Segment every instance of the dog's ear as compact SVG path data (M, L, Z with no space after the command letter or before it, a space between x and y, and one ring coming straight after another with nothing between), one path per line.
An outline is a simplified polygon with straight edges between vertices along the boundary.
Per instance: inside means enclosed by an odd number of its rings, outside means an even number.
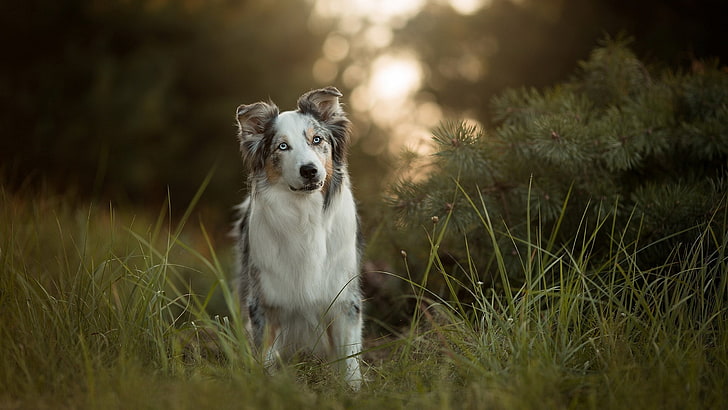
M330 121L339 117L345 117L345 114L339 102L339 97L344 96L337 88L330 86L325 88L310 91L302 95L298 101L298 109L303 113L310 113L315 115L325 121Z
M261 102L257 102L249 105L243 104L239 106L236 111L236 115L238 128L238 134L241 140L257 135L262 134L267 124L278 115L278 108L272 104Z
M236 114L238 129L238 137L242 154L245 161L254 169L261 169L264 165L264 152L265 145L262 141L264 137L266 128L272 120L278 116L279 112L278 107L271 103L258 102L253 104L237 106Z
M338 98L344 95L337 89L331 86L321 89L313 90L306 93L301 96L298 101L298 107L299 111L305 114L310 114L322 121L326 124L332 135L332 154L335 165L342 164L345 160L350 139L350 128L351 124L341 106Z

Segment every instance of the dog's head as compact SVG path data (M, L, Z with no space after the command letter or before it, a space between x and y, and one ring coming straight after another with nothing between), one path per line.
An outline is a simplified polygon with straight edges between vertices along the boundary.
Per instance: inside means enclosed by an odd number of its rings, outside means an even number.
M278 107L271 103L260 102L248 105L240 105L237 109L238 136L243 157L249 172L255 183L286 188L293 192L310 193L330 190L333 181L339 178L345 161L346 151L350 136L350 123L341 107L339 99L342 95L334 86L307 92L299 98L297 110L279 113Z

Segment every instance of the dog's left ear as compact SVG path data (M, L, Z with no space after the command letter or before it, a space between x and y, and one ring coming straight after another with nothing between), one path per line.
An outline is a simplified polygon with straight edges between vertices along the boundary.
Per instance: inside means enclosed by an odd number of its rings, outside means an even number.
M344 96L337 88L330 86L325 88L310 91L302 95L298 101L298 107L301 112L314 114L325 121L330 121L339 117L345 117L345 114L339 102L339 97Z
M239 106L236 111L236 115L238 127L238 139L240 143L240 147L244 160L252 169L257 170L263 169L265 162L264 158L265 154L266 146L263 142L266 127L279 113L278 107L271 103L258 102L250 105L243 104Z

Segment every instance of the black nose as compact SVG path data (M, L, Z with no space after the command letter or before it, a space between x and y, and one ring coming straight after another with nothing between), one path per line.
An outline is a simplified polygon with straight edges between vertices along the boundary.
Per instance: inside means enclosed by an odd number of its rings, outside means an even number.
M314 164L310 163L308 164L302 165L300 169L300 175L304 178L308 180L312 180L316 178L318 171L318 170Z

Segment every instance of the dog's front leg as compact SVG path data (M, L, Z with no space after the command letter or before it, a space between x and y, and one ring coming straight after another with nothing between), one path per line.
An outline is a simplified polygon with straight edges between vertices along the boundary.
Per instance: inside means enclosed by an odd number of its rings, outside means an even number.
M342 369L346 380L353 390L358 390L363 382L358 355L360 354L362 347L362 324L361 301L345 303L342 307L343 313L335 319L332 325L333 335L333 343L336 352L342 360Z
M252 333L253 341L259 353L263 353L263 363L266 368L270 368L279 361L280 331L278 313L276 309L268 307L261 303L258 298L250 298L248 308Z

